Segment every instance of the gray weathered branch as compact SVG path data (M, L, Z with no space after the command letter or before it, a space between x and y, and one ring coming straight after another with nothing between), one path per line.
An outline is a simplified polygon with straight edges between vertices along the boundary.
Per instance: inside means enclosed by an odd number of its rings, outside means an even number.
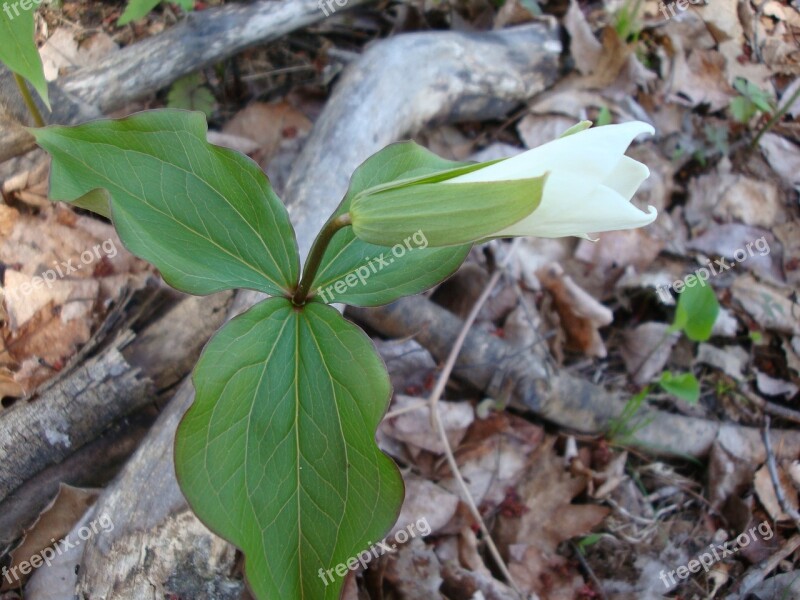
M455 375L496 398L508 398L517 405L567 429L592 434L604 434L613 419L621 415L624 403L620 396L599 386L565 373L550 373L541 358L532 353L512 347L502 340L473 328L469 334L456 366ZM743 455L757 462L764 461L765 454L759 429L678 415L644 407L636 414L636 421L645 425L636 431L634 437L652 453L673 456L705 457L719 436L726 436L728 447L740 447ZM459 318L425 298L418 296L402 299L390 305L371 309L351 308L348 313L381 334L394 338L413 337L437 359L445 360L463 324ZM774 444L782 456L795 457L800 453L800 432L788 430L771 430Z

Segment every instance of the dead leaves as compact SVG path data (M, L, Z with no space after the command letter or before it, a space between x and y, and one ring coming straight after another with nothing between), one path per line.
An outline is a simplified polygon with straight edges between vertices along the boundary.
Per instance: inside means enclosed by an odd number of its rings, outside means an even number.
M11 562L0 586L0 591L18 588L27 578L31 565L41 566L42 560L37 560L33 557L43 558L45 549L50 549L53 556L57 553L52 547L56 541L65 537L84 514L94 503L98 495L98 490L86 490L62 484L56 496L48 506L43 509L38 519L26 532L21 542L11 553ZM40 565L33 565L36 561Z
M573 476L553 451L552 440L541 445L531 459L530 467L517 487L517 492L525 509L517 516L499 516L497 530L498 541L508 554L509 568L518 586L528 593L535 593L544 600L575 597L583 585L583 579L564 557L556 551L561 542L587 533L604 519L609 512L608 508L590 504L573 505L571 500L586 489L587 478Z
M33 392L37 386L57 374L89 339L110 304L120 297L125 289L142 286L149 270L125 251L112 226L84 216L78 216L63 207L45 205L38 213L20 211L0 204L0 264L4 265L1 291L3 311L0 321L0 397L19 397Z

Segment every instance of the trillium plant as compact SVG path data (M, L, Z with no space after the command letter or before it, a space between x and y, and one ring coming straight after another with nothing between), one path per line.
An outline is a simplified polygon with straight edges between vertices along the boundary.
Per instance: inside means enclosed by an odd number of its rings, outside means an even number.
M72 127L51 126L30 130L52 159L50 196L111 218L125 247L158 268L165 281L182 292L201 295L237 288L256 290L270 296L223 326L206 346L194 370L195 400L177 428L174 457L177 479L192 509L212 530L244 551L246 579L257 599L336 599L343 588L339 566L353 564L356 556L383 536L396 521L403 498L403 482L396 465L375 445L375 432L392 395L387 370L369 338L328 303L375 306L430 289L459 268L473 244L496 238L523 236L562 237L641 227L656 219L653 207L645 214L629 201L650 172L624 153L637 135L654 131L639 121L590 129L588 121L578 124L555 141L508 159L479 164L448 161L411 142L392 144L366 160L351 176L349 189L314 241L302 271L295 233L286 210L259 166L242 154L207 143L207 121L202 113L162 110ZM13 19L0 12L0 60L12 70L36 123L43 122L23 79L27 79L47 104L47 86L33 39L33 12L36 2L24 7Z
M338 282L336 302L371 307L424 291L454 273L474 244L493 238L520 236L587 236L591 233L639 227L654 221L655 209L645 214L629 202L648 174L647 167L623 155L634 138L653 129L639 122L588 129L584 122L549 144L508 159L480 164L449 162L411 142L394 143L366 160L352 175L349 190L316 239L301 273L297 242L287 211L260 168L244 155L208 144L206 118L200 113L164 110L72 127L54 126L32 130L40 146L52 155L51 196L110 217L128 250L156 266L170 286L194 295L236 288L254 289L271 296L225 324L208 343L193 372L196 399L177 428L174 464L180 486L195 513L215 532L243 550L247 581L257 599L339 598L343 579L319 577L379 540L395 522L403 499L403 482L396 466L375 444L375 433L392 394L387 371L369 338L330 305L323 291ZM404 257L374 268L373 258L400 244Z

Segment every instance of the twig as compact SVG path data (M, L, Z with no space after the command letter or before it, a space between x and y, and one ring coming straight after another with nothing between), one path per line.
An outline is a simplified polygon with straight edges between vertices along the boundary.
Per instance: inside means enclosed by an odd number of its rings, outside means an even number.
M440 437L449 466L462 492L467 505L473 517L479 525L490 553L509 584L520 597L525 597L514 581L501 555L492 538L490 533L460 472L439 414L438 402L455 365L459 353L478 314L499 281L507 265L519 246L521 238L516 238L510 247L507 255L491 277L482 293L476 301L466 319L458 336L455 341L429 398L431 422Z
M751 590L761 583L785 558L797 550L800 546L800 534L796 534L785 542L781 548L767 559L749 568L747 572L741 577L741 583L733 594L728 595L725 600L735 600L741 598L747 597Z
M577 557L583 568L593 582L596 590L602 600L608 600L600 581L589 564L586 560L577 544L570 542L575 556Z
M743 385L738 385L738 391L748 400L763 411L773 416L797 423L800 423L800 412L790 408L766 400L755 393L749 390Z
M772 450L769 433L770 421L770 416L764 415L764 425L762 432L766 454L766 462L776 496L782 511L790 517L794 522L796 527L800 532L800 513L790 505L787 499L778 475L775 456Z
M778 120L784 116L784 115L800 96L800 85L798 88L783 106L779 108L766 124L763 126L754 139L751 145L752 149L756 148L762 136L771 129Z

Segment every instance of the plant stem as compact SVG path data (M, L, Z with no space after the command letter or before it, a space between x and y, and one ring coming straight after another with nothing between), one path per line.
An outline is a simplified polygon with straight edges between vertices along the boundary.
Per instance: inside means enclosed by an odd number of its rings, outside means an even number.
M304 266L301 280L292 298L292 302L297 306L302 306L306 302L309 291L321 263L324 254L331 240L337 231L352 224L349 213L344 214L330 219L324 226L314 241Z
M15 72L14 74L14 78L19 89L21 95L28 110L32 117L36 127L44 127L45 123L39 110L23 78Z
M782 118L789 109L800 96L800 86L792 95L774 115L770 119L758 133L752 143L751 148L756 148L762 136L772 128L778 120Z

